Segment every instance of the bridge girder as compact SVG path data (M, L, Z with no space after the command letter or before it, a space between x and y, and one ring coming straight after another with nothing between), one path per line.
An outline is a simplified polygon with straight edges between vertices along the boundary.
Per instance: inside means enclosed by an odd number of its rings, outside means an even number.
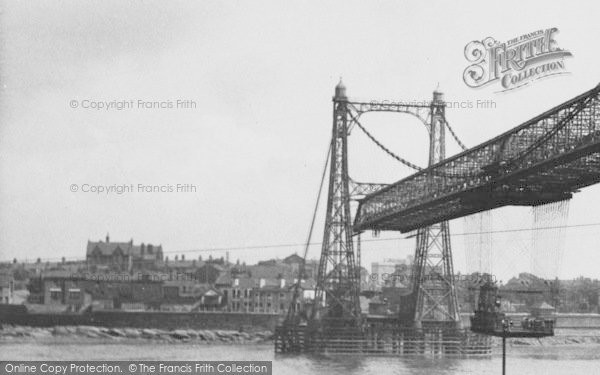
M497 137L429 167L361 199L354 224L354 231L375 230L396 230L407 232L432 224L507 205L537 205L570 198L578 189L600 182L600 85L554 108Z

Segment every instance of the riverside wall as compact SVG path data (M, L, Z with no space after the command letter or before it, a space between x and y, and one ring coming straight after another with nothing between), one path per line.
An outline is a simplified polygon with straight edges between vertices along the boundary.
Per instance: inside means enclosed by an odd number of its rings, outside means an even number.
M24 305L0 305L0 324L8 324L37 327L68 326L91 326L145 328L152 328L168 330L179 329L218 329L251 331L252 330L268 330L273 331L280 318L278 314L250 313L216 312L171 312L149 311L122 311L118 310L94 311L82 314L46 313L29 313Z

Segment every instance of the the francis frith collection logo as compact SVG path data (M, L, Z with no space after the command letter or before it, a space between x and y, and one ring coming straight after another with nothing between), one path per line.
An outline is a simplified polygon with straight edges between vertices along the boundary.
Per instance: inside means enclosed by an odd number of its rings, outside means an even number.
M564 59L573 55L569 51L559 47L555 39L558 29L553 27L545 30L539 30L511 39L506 42L500 42L491 37L486 38L480 41L473 41L466 45L464 52L465 57L471 64L464 70L463 77L465 83L472 88L477 88L496 83L501 86L501 91L506 91L524 86L538 79L567 73Z

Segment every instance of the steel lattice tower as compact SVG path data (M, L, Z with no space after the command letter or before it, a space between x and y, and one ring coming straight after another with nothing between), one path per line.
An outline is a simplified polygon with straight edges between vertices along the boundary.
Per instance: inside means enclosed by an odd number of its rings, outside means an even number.
M448 222L444 221L439 223L418 229L412 279L414 302L414 310L413 321L416 326L438 324L460 326L460 318L454 280L453 262L452 255ZM430 166L445 158L445 106L442 93L434 90L434 98L431 104L430 115L430 139L429 162Z
M350 205L350 198L347 149L348 125L350 121L350 114L345 86L340 82L335 89L335 95L333 99L333 122L327 210L316 288L315 302L312 317L324 320L331 319L332 324L355 325L360 323L361 314L359 300L360 279L357 268L352 237L353 232Z

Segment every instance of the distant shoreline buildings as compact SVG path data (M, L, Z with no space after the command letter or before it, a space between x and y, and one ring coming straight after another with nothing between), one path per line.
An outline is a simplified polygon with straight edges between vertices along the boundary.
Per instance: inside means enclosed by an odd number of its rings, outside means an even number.
M305 260L296 253L281 259L263 260L251 265L237 261L233 263L223 257L186 259L183 255L168 259L161 244L134 243L133 239L123 242L113 242L107 233L105 240L87 241L84 261L42 262L39 258L34 262L19 263L16 259L10 263L0 263L0 304L27 304L32 311L47 312L82 312L90 310L159 311L215 311L249 313L286 314L292 300L295 284L299 283L300 293L297 307L301 308L313 302L318 266L318 260L307 260L304 266L304 273L301 277L299 272ZM582 278L551 283L524 272L505 284L505 290L546 290L538 296L531 294L506 293L505 310L517 312L542 303L549 303L562 312L599 312L600 281ZM361 268L361 305L364 312L371 314L395 314L402 308L403 296L410 294L412 257L405 259L385 259L371 264L371 272ZM471 312L476 300L476 287L471 276L458 274L456 283L461 311Z
M29 294L25 302L30 310L41 312L84 312L89 310L164 311L219 311L253 313L285 314L291 301L295 284L299 283L301 292L298 304L313 299L317 261L307 261L305 276L301 278L299 274L303 259L296 254L280 259L265 260L253 265L238 262L232 263L225 259L209 257L203 261L201 256L196 259L186 259L184 255L176 256L172 259L165 257L162 245L137 244L132 240L124 242L112 241L107 233L105 240L87 242L85 261L63 261L54 263L42 263L39 259L34 263L15 263L2 265L21 279L19 286L28 290ZM13 303L13 298L5 299L2 303Z

